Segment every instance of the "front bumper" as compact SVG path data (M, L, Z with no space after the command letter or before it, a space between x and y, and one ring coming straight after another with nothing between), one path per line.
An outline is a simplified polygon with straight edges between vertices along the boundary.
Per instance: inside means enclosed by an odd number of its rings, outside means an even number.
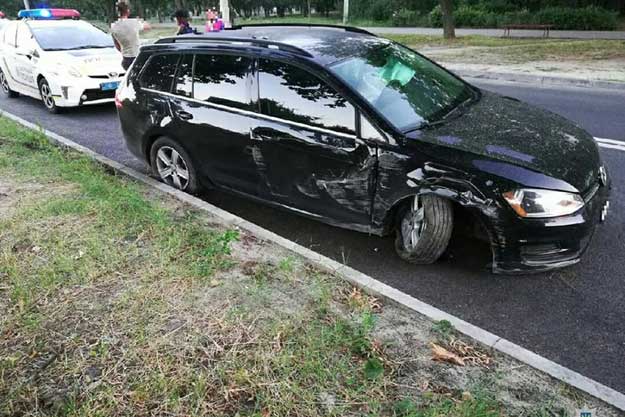
M102 90L101 85L104 83L117 82L121 82L122 77L110 78L93 78L86 76L80 78L56 80L54 78L48 79L57 107L73 107L114 102L115 90Z
M609 198L611 185L609 181L605 186L600 186L588 198L583 209L573 215L547 219L515 219L513 226L509 227L502 227L497 244L493 245L493 258L492 269L494 273L515 274L523 274L544 272L573 265L579 262L587 248L598 224L605 220L609 211Z

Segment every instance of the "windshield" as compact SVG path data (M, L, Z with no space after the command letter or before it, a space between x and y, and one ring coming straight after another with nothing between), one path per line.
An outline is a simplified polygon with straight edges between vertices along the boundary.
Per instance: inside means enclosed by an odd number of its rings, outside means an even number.
M398 44L388 44L369 49L366 54L338 62L332 66L333 72L355 90L359 92L369 103L379 111L397 128L402 131L412 130L440 119L460 104L474 97L473 89L467 84L418 54Z
M87 23L72 25L58 25L42 26L38 27L34 26L31 29L37 41L42 49L47 51L56 50L65 50L95 48L100 48L113 47L112 37L104 32Z

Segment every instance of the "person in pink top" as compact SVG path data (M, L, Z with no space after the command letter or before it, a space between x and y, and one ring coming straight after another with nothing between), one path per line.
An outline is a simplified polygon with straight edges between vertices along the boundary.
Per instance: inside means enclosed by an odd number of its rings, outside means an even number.
M207 20L205 30L207 32L216 32L220 31L224 29L224 23L223 21L215 9L207 9L206 16Z

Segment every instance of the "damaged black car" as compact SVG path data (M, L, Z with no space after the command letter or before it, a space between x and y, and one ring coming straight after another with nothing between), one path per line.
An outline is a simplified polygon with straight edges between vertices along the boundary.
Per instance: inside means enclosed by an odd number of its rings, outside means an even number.
M471 226L481 231L492 247L492 271L500 273L539 272L578 263L598 223L608 215L610 182L593 138L585 131L559 116L476 88L411 49L353 27L251 25L212 34L162 39L143 48L116 94L116 104L128 149L149 164L155 176L177 188L194 194L204 187L214 187L244 195L330 224L382 236L394 233L396 250L400 257L415 264L434 263L445 252L455 227Z

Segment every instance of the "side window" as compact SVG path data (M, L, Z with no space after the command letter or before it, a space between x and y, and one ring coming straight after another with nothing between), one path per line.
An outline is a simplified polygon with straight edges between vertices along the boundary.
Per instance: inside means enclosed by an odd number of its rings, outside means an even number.
M5 44L15 47L15 39L16 35L17 23L10 23L10 25L9 23L4 31L4 40Z
M181 95L187 97L192 97L193 92L192 87L193 63L193 56L194 55L190 54L183 55L179 65L176 74L175 81L174 94Z
M170 92L172 85L178 61L180 56L177 54L163 54L153 56L148 62L142 73L140 83L142 87L165 92Z
M36 46L32 34L30 30L26 24L18 25L17 34L17 38L16 45L18 48L29 49L34 49Z
M249 75L252 59L244 57L227 55L217 55L199 54L195 57L193 94L195 99L238 108L248 110L252 109L250 93Z
M259 93L262 113L271 116L346 133L355 134L355 109L347 100L324 82L307 71L291 65L275 61L261 59L259 73Z
M374 126L370 123L368 119L361 114L360 117L360 137L364 139L375 140L375 141L386 142L384 138Z

